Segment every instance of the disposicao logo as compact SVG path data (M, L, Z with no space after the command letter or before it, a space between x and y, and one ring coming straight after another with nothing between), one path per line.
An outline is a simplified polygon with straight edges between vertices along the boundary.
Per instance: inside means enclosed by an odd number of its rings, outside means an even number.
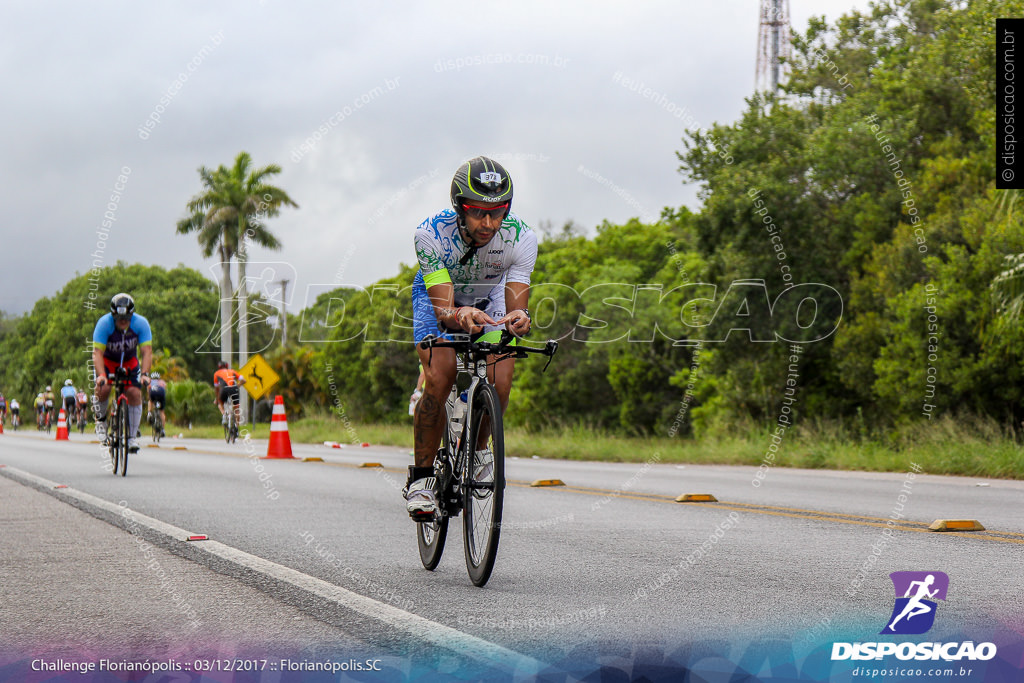
M937 600L945 601L949 585L949 578L945 573L937 571L898 571L890 574L894 587L896 598L892 613L880 635L909 635L925 633L933 627L937 609ZM899 660L938 661L988 661L997 655L997 646L990 642L975 643L971 641L958 642L879 642L833 643L831 660L880 660L893 655Z
M938 571L898 571L889 574L894 586L896 597L894 608L887 625L879 634L895 634L908 635L925 633L933 627L937 609L937 600L945 601L949 585L949 578L945 573Z

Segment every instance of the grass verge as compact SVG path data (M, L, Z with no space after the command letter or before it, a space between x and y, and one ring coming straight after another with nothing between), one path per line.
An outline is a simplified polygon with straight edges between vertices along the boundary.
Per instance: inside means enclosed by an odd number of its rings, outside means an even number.
M745 429L729 435L692 439L657 437L629 437L604 433L583 427L568 427L537 432L515 429L506 430L506 451L509 456L620 462L653 462L785 467L886 472L907 472L915 462L924 473L1015 479L1024 479L1024 451L1011 433L990 422L969 421L946 417L904 428L884 437L867 437L851 433L835 425L816 424L795 428L776 438L767 430ZM347 427L332 417L313 417L289 421L289 437L295 443L318 443L333 441L349 445L385 445L413 449L412 424L352 424ZM223 430L218 424L168 432L206 438L223 438ZM269 438L269 424L257 424L252 438Z

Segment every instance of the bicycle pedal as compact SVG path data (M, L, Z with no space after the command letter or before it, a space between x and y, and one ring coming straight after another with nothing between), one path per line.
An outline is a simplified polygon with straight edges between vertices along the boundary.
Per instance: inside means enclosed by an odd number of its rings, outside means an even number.
M417 511L415 512L409 512L410 518L417 522L422 523L432 522L435 521L436 512L429 512Z

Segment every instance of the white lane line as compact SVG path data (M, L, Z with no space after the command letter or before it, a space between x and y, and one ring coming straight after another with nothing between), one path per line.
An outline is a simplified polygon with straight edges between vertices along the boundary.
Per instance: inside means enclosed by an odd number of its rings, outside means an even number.
M188 545L192 552L203 552L235 565L292 586L341 607L378 621L421 641L450 650L461 656L472 658L518 674L534 675L547 667L544 663L512 650L351 591L309 575L212 540L206 540ZM186 542L191 532L139 513L129 508L72 488L55 489L58 483L10 466L0 469L0 474L38 489L59 499L65 497L78 501L87 512L89 508L106 513L99 517L109 522L112 515L120 528L143 526L171 541Z

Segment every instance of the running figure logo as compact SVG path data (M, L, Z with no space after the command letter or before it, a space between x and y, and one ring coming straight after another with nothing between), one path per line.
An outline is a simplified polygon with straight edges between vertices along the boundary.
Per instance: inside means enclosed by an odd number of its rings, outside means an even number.
M900 571L889 574L894 585L896 597L894 609L887 625L879 634L922 634L928 631L933 625L937 607L935 600L945 600L950 580L945 573L938 571L921 572L917 571Z

